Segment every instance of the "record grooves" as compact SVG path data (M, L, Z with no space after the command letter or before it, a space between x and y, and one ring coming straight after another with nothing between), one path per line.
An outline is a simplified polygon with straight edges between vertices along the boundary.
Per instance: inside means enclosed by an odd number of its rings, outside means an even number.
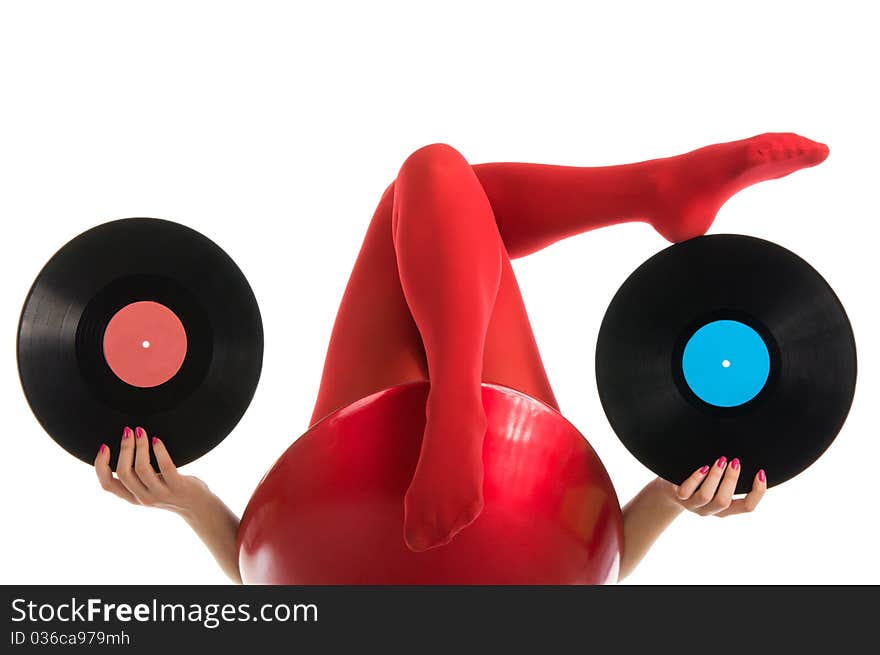
M39 422L60 445L80 459L91 464L101 442L112 446L114 468L122 427L140 425L163 439L179 466L206 453L234 429L254 394L262 365L263 337L260 313L252 291L241 271L226 253L204 235L177 223L151 218L131 218L105 223L76 237L57 252L39 274L24 303L18 331L17 350L20 379L28 401ZM116 316L118 328L108 331L108 325Z
M597 385L604 411L621 441L644 464L661 477L678 484L698 468L722 456L740 458L742 467L736 493L747 492L758 469L765 468L770 486L786 481L810 466L829 446L844 423L854 396L857 365L854 336L843 306L826 281L800 257L771 242L740 235L713 235L675 244L646 261L621 286L609 306L600 329L596 354Z

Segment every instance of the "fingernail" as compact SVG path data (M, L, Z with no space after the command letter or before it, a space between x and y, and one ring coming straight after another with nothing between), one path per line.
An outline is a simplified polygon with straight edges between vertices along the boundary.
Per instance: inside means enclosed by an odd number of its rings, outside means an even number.
M708 471L710 467L707 465L705 465L698 471L702 474L706 474Z
M98 454L103 454L107 448L108 447L104 444L101 444L101 445L98 452L100 453Z
M143 438L145 435L145 431L140 427L136 427L135 433L137 438Z
M726 464L727 460L725 456L721 456L717 461L717 466L720 468L724 468L725 464Z
M758 473L758 477L761 482L765 482L766 480L766 476L765 472L762 468Z
M126 426L123 432L123 439L128 439L132 437L132 432L130 428Z
M740 467L740 462L738 458L734 458L731 462L732 463L730 465L732 469L736 470Z
M155 445L157 444L159 440L157 436L156 438L155 435L152 439L152 444Z

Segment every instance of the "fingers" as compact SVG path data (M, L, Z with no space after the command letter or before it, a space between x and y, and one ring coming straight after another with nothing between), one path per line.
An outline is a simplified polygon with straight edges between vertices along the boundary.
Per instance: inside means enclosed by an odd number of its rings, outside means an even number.
M158 437L152 437L152 443L153 451L155 455L162 477L169 487L173 487L177 485L181 477L177 470L175 465L164 444Z
M741 468L738 458L734 458L728 466L726 457L720 457L711 467L705 466L695 471L679 486L675 488L675 495L680 504L691 511L704 516L713 515L721 517L754 511L767 489L766 475L763 468L756 474L750 492L741 499L733 500Z
M751 512L755 510L767 489L767 485L766 474L762 468L754 477L752 487L748 494L741 499L734 500L727 509L715 515L721 517Z
M137 500L131 492L123 485L121 481L113 477L110 467L110 449L104 444L102 444L95 459L95 469L100 484L103 489L131 503L137 504Z
M703 515L715 514L727 510L731 504L740 473L740 462L738 458L734 458L727 467L720 483L718 489L713 498L708 504L700 508Z
M699 487L688 500L683 503L686 508L697 513L703 513L698 511L712 502L726 468L727 461L726 457L722 456L712 465Z
M685 501L691 498L693 494L702 482L709 471L710 467L706 465L695 471L680 485L675 490L676 497L681 501Z
M139 478L133 467L135 452L135 439L133 431L127 426L124 430L120 445L120 452L117 463L116 472L118 478L129 492L133 494L137 500L142 502L148 495L148 489Z
M150 461L150 449L148 436L145 430L138 426L135 430L135 461L134 466L135 472L139 479L150 492L155 493L163 488L165 483L157 476Z
M154 451L162 474L157 474L150 461L150 440L146 431L138 426L134 432L126 426L121 441L115 479L110 468L110 452L106 445L102 445L95 460L96 471L102 488L130 502L147 506L164 506L168 501L170 485L175 485L182 479L164 445L159 439L153 437Z

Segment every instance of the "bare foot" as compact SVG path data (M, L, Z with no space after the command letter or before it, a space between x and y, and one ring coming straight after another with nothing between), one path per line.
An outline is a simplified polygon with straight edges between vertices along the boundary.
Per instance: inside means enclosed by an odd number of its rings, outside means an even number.
M482 447L486 429L486 420L481 403L470 411L457 406L453 415L436 413L438 418L429 420L426 426L420 458L404 501L404 514L405 540L410 549L417 552L444 545L450 542L455 535L474 521L483 509L482 485L483 481Z
M657 206L650 222L663 237L674 243L705 234L721 206L735 193L758 182L783 177L797 170L819 164L827 157L829 150L825 145L791 133L767 133L744 140L712 145L675 157L657 160Z

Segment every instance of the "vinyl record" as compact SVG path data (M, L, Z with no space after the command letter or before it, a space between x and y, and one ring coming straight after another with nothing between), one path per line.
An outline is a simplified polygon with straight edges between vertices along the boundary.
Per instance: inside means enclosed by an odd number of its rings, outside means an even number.
M131 218L106 223L77 236L58 251L41 270L25 301L18 329L17 352L20 379L29 404L41 425L61 447L91 465L102 442L111 446L114 469L123 426L141 426L162 439L178 466L185 464L208 452L230 433L250 403L261 372L263 345L262 323L256 299L242 272L223 250L202 234L174 222L149 218Z
M678 484L695 470L721 456L740 459L742 467L736 493L747 492L758 469L765 469L769 486L782 483L806 469L827 449L844 423L853 398L856 376L856 353L853 332L843 307L826 281L803 259L771 242L741 235L712 235L670 246L641 265L623 284L611 302L600 328L596 356L596 372L600 400L613 429L631 453L658 476Z

